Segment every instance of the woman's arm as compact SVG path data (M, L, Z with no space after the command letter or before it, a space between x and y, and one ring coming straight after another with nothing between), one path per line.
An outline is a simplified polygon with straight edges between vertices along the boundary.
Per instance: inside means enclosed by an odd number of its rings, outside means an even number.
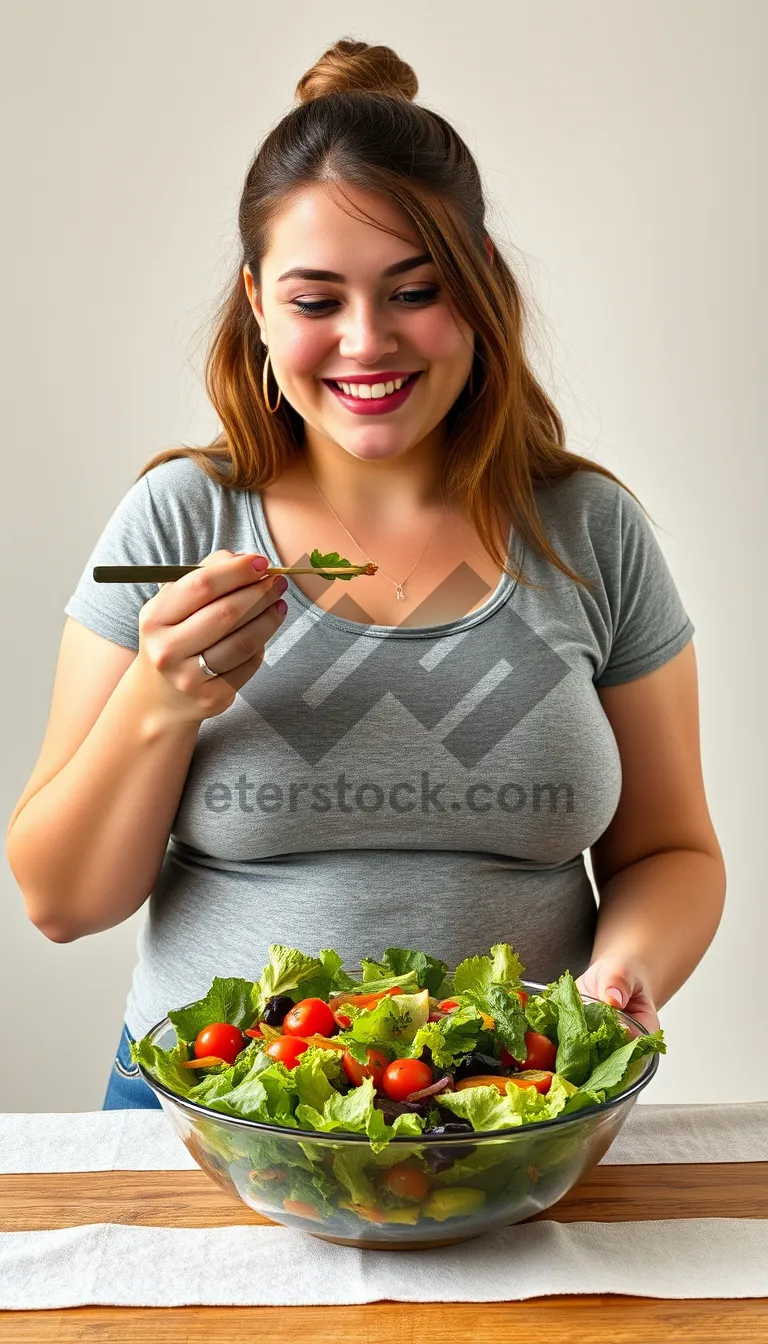
M657 1007L662 1005L686 982L713 940L722 915L726 888L726 868L707 805L701 762L696 658L692 642L655 672L620 685L597 690L617 741L622 767L622 789L618 808L609 826L589 851L600 902L592 960L607 956L640 965L647 975L647 986Z
M701 960L713 940L721 918L725 896L726 876L722 858L700 852L679 850L652 855L615 875L600 891L600 905L592 956L592 963L604 955L625 962L638 963L644 970L644 982L657 1009L667 1002L687 980Z

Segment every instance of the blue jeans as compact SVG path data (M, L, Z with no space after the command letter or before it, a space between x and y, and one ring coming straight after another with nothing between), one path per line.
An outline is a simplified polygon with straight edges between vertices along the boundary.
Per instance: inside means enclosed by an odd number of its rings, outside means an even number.
M162 1109L155 1094L138 1073L138 1066L130 1059L129 1046L133 1039L124 1022L122 1032L101 1110L124 1109Z

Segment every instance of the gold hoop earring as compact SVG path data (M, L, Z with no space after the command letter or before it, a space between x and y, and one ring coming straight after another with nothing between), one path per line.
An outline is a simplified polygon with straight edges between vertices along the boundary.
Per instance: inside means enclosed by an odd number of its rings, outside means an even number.
M269 404L267 383L269 366L269 350L267 352L263 368L263 393L265 405L269 413L274 414L281 404L282 394L281 389L278 389L278 398L274 408Z

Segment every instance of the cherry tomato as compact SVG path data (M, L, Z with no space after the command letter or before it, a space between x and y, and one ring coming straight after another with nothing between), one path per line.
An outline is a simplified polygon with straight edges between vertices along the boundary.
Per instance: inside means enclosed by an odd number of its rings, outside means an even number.
M300 1001L286 1014L282 1024L283 1035L303 1036L316 1034L327 1036L332 1034L338 1027L329 1005L321 998L308 998Z
M382 1077L382 1087L385 1094L390 1100L403 1101L411 1093L429 1087L433 1080L432 1070L427 1064L419 1060L405 1058L395 1060L384 1069Z
M351 1018L347 1015L339 1011L334 1011L333 1016L335 1021L339 1027L345 1030L351 1027Z
M421 1201L428 1193L431 1186L427 1177L418 1167L409 1166L405 1163L391 1167L381 1179L381 1185L389 1191L394 1196L408 1200Z
M281 1062L289 1069L294 1068L298 1062L299 1056L309 1048L306 1042L296 1037L280 1036L273 1040L266 1048L265 1053L275 1060Z
M500 1058L503 1065L508 1068L516 1070L539 1070L554 1071L556 1063L557 1047L543 1034L530 1031L525 1033L526 1057L524 1061L518 1061L502 1046L500 1053Z
M538 1092L547 1093L550 1089L553 1076L553 1072L541 1070L528 1070L512 1076L507 1080L520 1087L535 1087Z
M349 1082L355 1086L360 1086L366 1077L372 1077L375 1091L381 1091L382 1075L389 1063L387 1056L381 1051L374 1049L367 1049L367 1062L364 1066L356 1060L348 1050L342 1056L342 1066Z
M323 1222L322 1217L317 1210L311 1205L303 1201L285 1199L283 1202L283 1207L285 1211L296 1216L315 1221Z
M447 1013L458 1007L458 1000L449 998L438 1002L438 1008L443 1012Z
M245 1044L243 1034L239 1029L227 1023L212 1023L201 1030L195 1040L194 1049L195 1055L198 1059L210 1056L216 1056L229 1064L233 1063Z
M525 1041L527 1049L526 1058L521 1067L526 1070L539 1070L554 1071L556 1063L557 1048L544 1034L530 1031L525 1033Z

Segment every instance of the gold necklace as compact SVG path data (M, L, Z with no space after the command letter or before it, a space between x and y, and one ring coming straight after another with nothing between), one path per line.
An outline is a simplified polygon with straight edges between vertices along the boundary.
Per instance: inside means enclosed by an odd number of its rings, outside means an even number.
M421 559L443 520L441 517L414 565L402 581L398 583L388 575L379 567L379 572L395 585L397 600L406 600L403 590L403 586L414 570ZM303 462L311 479L321 497L349 537L370 562L371 559L342 522L317 484L305 461ZM444 504L442 513L446 513Z

